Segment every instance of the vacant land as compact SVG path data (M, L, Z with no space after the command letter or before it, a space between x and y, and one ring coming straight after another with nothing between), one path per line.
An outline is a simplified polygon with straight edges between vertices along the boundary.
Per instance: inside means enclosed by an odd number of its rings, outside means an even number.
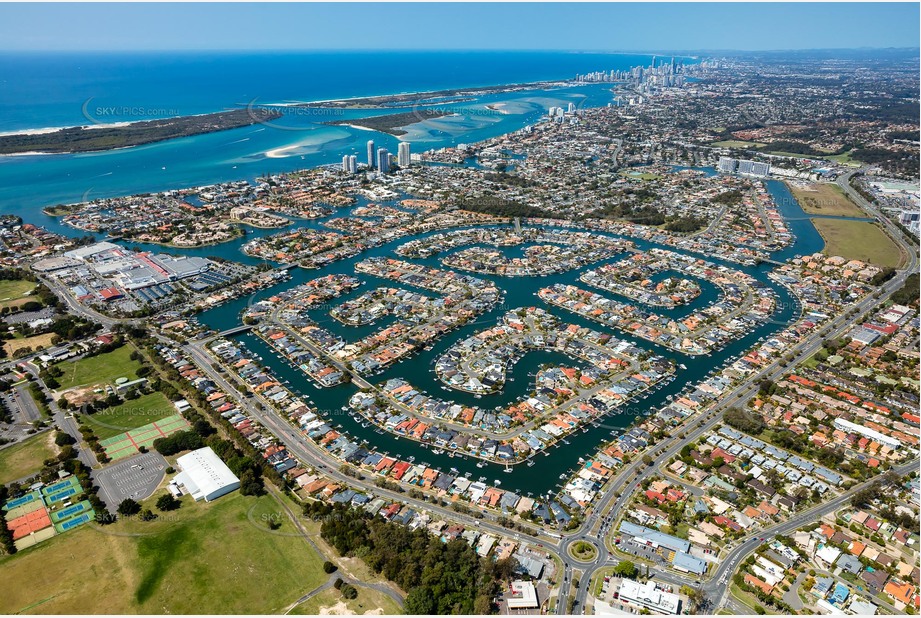
M791 191L805 213L812 214L818 214L831 216L852 217L866 217L867 215L849 199L837 185L816 183L804 187L802 186L790 185Z
M45 459L57 456L57 448L54 443L54 434L51 430L30 438L17 444L0 449L0 484L4 484L30 475L39 471Z
M902 259L901 253L898 247L875 223L836 219L812 219L813 223L825 241L824 254L860 260L881 267L898 267Z
M137 520L119 521L104 528L92 523L0 560L0 578L4 583L4 594L0 596L0 613L170 613L174 614L205 613L280 613L297 599L327 581L322 569L323 559L298 535L287 518L276 533L257 523L279 512L278 504L270 495L257 498L235 492L212 503L196 503L184 496L181 508L149 523ZM146 502L152 506L160 492Z
M292 609L290 614L299 615L377 615L381 614L390 615L398 615L402 613L402 609L387 595L378 591L364 587L356 586L358 593L357 598L350 600L345 599L338 589L332 588L323 591Z
M34 282L20 279L18 280L0 280L0 308L5 307L17 307L31 300L38 300L29 297L29 295L38 285Z
M711 146L716 147L730 148L751 149L759 148L765 146L766 143L748 141L734 140L725 140L711 143Z
M127 401L120 405L83 417L87 425L92 428L97 437L101 440L118 435L130 430L138 428L163 418L176 414L176 409L166 397L160 391L140 396L136 399Z
M5 341L3 345L8 357L12 357L18 350L25 348L29 348L33 351L40 349L46 349L52 346L52 339L55 335L52 333L46 333L25 338L12 339Z
M58 380L60 384L60 390L74 387L101 384L112 384L116 378L125 377L133 380L136 376L135 371L141 367L140 363L129 358L134 348L127 344L110 352L74 361L64 361L56 365L65 372Z

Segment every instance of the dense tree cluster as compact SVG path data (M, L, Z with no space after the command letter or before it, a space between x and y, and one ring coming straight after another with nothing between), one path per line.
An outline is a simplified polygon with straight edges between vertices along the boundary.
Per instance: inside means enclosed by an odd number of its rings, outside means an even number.
M463 210L503 217L546 218L561 218L562 215L550 212L540 208L493 196L485 196L481 197L461 199L456 202L457 207Z
M408 614L486 614L494 612L493 599L498 591L500 582L513 576L518 564L512 559L495 562L479 557L471 546L461 539L444 543L424 529L411 530L362 511L340 505L332 506L321 503L312 503L305 506L305 515L322 519L321 534L342 556L358 556L376 573L381 574L408 592L405 605Z
M891 300L898 304L909 305L919 301L919 292L921 292L921 288L919 288L919 273L913 273L907 277L904 286L891 295Z
M736 429L745 433L756 435L760 434L765 428L765 423L760 415L738 408L733 407L726 410L723 417L724 422Z
M682 233L691 233L697 231L706 227L707 223L705 219L692 216L682 216L667 220L664 227L667 231Z
M7 554L14 554L17 550L13 538L12 533L9 529L5 518L0 517L0 545ZM9 497L9 489L4 485L0 484L0 504L5 504Z

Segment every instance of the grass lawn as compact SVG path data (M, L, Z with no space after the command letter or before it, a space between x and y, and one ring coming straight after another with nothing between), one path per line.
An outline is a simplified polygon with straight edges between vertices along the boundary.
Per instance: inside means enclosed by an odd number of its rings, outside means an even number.
M146 425L162 418L176 414L176 409L168 399L160 392L154 392L94 414L84 416L85 423L92 428L100 440L119 435L127 431Z
M837 185L825 183L817 183L804 187L789 185L791 191L805 213L847 217L867 217L867 214L851 201Z
M279 511L278 503L269 495L257 498L235 492L210 503L196 503L184 496L179 510L164 514L155 522L119 521L104 528L90 523L11 556L0 558L0 577L4 582L4 594L0 596L0 613L156 613L160 614L219 613L280 613L293 602L328 579L322 568L323 560L302 537L296 536L288 519L275 534L257 523ZM162 491L147 501L151 505Z
M38 286L35 282L24 280L0 280L0 308L5 307L16 307L30 300L36 300L38 303L38 298L32 299L27 295Z
M875 223L833 219L812 219L813 223L825 241L824 254L860 260L881 267L898 267L902 260L900 249Z
M334 588L325 590L292 609L291 614L298 615L318 615L322 613L329 614L348 614L352 615L373 614L400 615L403 610L388 595L372 589L356 586L359 595L354 599L346 600L339 591Z
M130 354L134 349L130 344L126 344L110 352L74 361L63 361L55 365L64 371L63 375L58 379L60 386L59 390L80 386L100 384L112 384L118 377L136 378L135 371L142 366L138 361L130 360Z
M748 141L734 140L724 140L711 143L711 146L715 147L732 148L753 149L762 147L766 145L766 143Z
M849 151L842 154L826 156L825 159L841 164L851 167L858 167L862 164L855 159L851 157L850 151Z
M56 456L59 451L54 443L54 431L48 431L41 434L33 436L17 444L0 449L0 485L22 478L39 471L42 467L44 460Z
M766 614L777 614L777 611L768 606L761 604L756 597L744 591L735 584L733 582L730 586L730 594L743 604L751 608L753 612L755 607L759 605L764 609Z
M595 598L600 598L602 587L604 583L604 578L613 576L614 572L614 567L604 567L596 571L590 584L589 589Z
M660 175L649 172L645 172L626 170L622 170L620 173L621 176L632 179L645 181L661 179Z
M54 333L45 333L26 338L18 338L5 341L3 345L6 351L8 357L12 357L15 352L19 350L27 347L34 351L40 347L46 349L52 346L52 338L55 336Z

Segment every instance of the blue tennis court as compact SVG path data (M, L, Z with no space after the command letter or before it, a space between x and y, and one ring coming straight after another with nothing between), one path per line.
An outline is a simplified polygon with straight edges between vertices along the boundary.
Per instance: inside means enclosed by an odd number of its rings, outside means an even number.
M82 501L82 502L51 514L52 521L56 522L60 522L89 509L90 505L88 501Z
M45 500L49 505L60 501L77 493L79 489L72 487L68 488L51 495L46 495Z
M5 506L5 510L11 510L18 507L29 503L40 498L39 492L35 491L15 499L8 501Z
M91 511L84 513L60 523L54 525L59 532L64 532L90 521L93 517L94 513Z

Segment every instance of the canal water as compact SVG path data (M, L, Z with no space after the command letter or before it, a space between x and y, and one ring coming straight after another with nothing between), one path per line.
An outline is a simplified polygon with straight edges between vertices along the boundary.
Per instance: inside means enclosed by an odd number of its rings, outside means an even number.
M688 384L695 383L763 338L783 328L799 315L799 305L786 289L766 278L771 265L748 267L725 263L749 274L776 292L778 309L769 321L710 356L689 357L610 329L562 309L543 304L535 295L540 288L557 283L570 283L593 289L577 279L586 269L625 258L625 253L574 271L543 277L509 277L476 275L494 281L505 293L504 301L472 322L440 339L431 349L402 362L369 379L374 383L401 376L432 396L489 409L509 404L533 389L534 374L544 362L577 366L581 363L557 353L528 353L508 371L508 383L502 392L477 399L469 393L445 389L433 371L435 359L457 341L495 324L507 310L530 305L541 307L567 322L603 331L670 358L688 369L677 369L676 380L648 396L603 419L601 425L577 432L548 451L533 458L534 465L516 464L509 473L496 463L477 468L477 460L437 455L419 443L362 425L362 419L353 419L342 409L356 390L351 384L321 390L299 370L287 363L252 333L239 336L242 343L262 357L266 365L304 396L345 433L376 447L380 451L424 462L447 472L451 468L501 483L501 487L525 494L540 495L555 491L561 476L579 465L579 458L589 456L597 447L631 425L636 418L651 413ZM202 322L220 331L240 324L241 312L253 302L322 275L339 273L355 275L354 263L370 257L395 256L394 249L409 239L403 238L316 271L294 269L289 282L228 303L200 315ZM351 342L383 326L390 318L363 327L348 327L330 317L328 305L310 313L312 319ZM695 279L701 286L702 294L689 304L672 309L656 308L659 312L679 317L717 300L719 291L711 282ZM356 275L367 284L333 302L343 302L379 285L402 287L394 282L363 274ZM796 241L809 247L821 247L821 239L814 229L803 228ZM442 269L441 258L465 247L460 247L431 258L410 261ZM630 238L642 250L653 248L654 244ZM520 254L520 246L507 249L509 255ZM614 294L596 290L611 297L629 301ZM677 275L673 272L665 272L661 276Z

